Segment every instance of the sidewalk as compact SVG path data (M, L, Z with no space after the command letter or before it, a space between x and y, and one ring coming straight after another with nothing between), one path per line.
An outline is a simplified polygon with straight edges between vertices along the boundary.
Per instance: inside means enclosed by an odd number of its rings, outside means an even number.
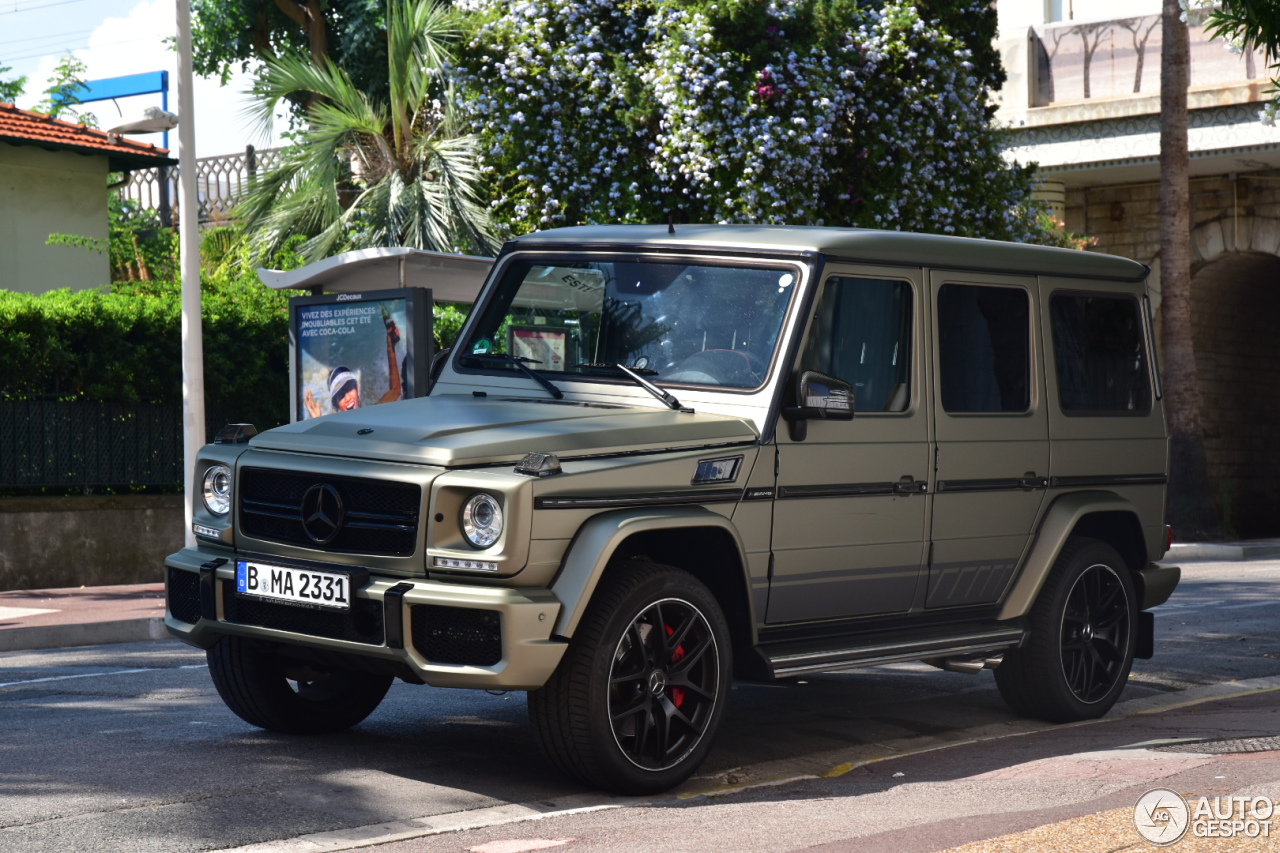
M164 639L170 638L163 622L165 607L163 583L148 584L4 592L0 594L0 651L28 650Z

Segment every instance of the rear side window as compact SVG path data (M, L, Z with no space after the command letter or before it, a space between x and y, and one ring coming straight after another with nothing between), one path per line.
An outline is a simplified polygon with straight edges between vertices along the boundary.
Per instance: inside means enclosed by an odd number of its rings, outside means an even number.
M1151 393L1146 362L1141 317L1137 300L1123 296L1059 293L1051 297L1050 308L1060 406L1065 413L1096 416L1145 415L1151 410Z
M1020 288L953 284L945 284L938 291L938 316L941 401L947 413L1015 413L1030 409L1030 309L1028 293Z

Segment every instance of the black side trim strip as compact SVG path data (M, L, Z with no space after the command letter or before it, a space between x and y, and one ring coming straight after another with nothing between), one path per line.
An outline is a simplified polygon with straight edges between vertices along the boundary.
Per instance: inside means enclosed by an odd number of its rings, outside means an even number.
M1015 491L1025 488L1019 478L1011 479L983 479L938 481L936 485L936 492L956 492Z
M535 509L555 509L618 508L736 502L743 498L743 489L720 489L623 496L548 496L535 498Z
M796 498L806 498L848 496L864 496L893 495L895 491L895 483L882 483L842 484L805 486L785 486L778 489L778 495L779 499Z
M1074 487L1148 485L1162 485L1167 484L1168 478L1166 474L1147 474L1145 475L1116 475L1052 477L1050 481L1050 487Z

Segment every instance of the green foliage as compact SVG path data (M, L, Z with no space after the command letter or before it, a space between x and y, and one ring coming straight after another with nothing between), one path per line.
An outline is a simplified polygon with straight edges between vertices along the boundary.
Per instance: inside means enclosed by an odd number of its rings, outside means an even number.
M9 79L0 78L0 102L13 103L23 94L28 79L25 75ZM8 66L0 66L0 76L13 70Z
M96 127L98 123L94 114L77 110L76 107L82 103L78 94L88 91L83 76L87 70L86 65L69 52L60 58L44 92L47 97L36 106L36 111L45 113L55 118L67 117L87 126Z
M999 91L1007 77L998 50L995 45L998 32L998 19L995 1L975 10L972 3L967 0L919 0L918 5L922 19L936 21L940 28L950 33L960 40L970 52L975 72L985 83L988 88Z
M435 352L439 352L453 346L467 316L467 307L450 303L438 303L433 306L433 333Z
M291 97L311 101L306 123L279 164L253 180L238 211L244 227L263 251L273 251L290 235L303 234L309 238L300 250L311 262L350 249L386 246L404 246L441 251L487 251L494 248L485 212L475 188L479 178L472 137L460 134L448 106L453 98L440 81L452 44L461 31L458 15L435 0L390 1L387 34L386 99L368 95L344 69L326 58L318 63L300 54L288 52L266 61L254 114L267 127L280 104Z
M54 396L95 401L174 403L181 401L181 285L175 278L131 279L116 281L111 287L77 292L61 290L39 295L0 291L0 397ZM248 241L231 227L206 231L203 241L202 321L207 409L266 428L286 422L289 408L288 299L298 291L274 291L259 282ZM465 319L465 306L442 304L434 307L435 351L452 345ZM304 263L298 249L305 238L297 236L285 242L265 263L274 269L296 269Z
M193 0L193 61L196 72L204 76L219 75L225 83L234 67L262 69L258 62L277 58L285 53L326 57L345 70L357 88L376 97L386 97L388 93L385 71L387 63L387 44L385 34L385 6L382 0L333 0L283 3L276 0ZM324 24L317 32L309 30L302 22L307 14L319 14Z
M1051 212L1041 210L1035 213L1035 224L1038 234L1037 244L1080 250L1084 250L1097 245L1098 237L1077 234L1068 231L1065 226L1065 222L1054 217Z
M1275 127L1280 108L1280 5L1273 0L1221 0L1211 3L1206 0L1197 0L1190 3L1191 8L1212 8L1207 20L1206 30L1211 36L1224 39L1235 53L1246 49L1262 51L1272 76L1272 89L1268 92L1270 99L1258 116L1264 125Z
M998 57L991 44L996 18L989 0L530 0L470 0L472 29L459 77L465 110L477 133L496 226L513 233L584 223L685 221L862 226L1016 240L1043 239L1029 203L1031 169L1006 163L988 92L1002 80Z

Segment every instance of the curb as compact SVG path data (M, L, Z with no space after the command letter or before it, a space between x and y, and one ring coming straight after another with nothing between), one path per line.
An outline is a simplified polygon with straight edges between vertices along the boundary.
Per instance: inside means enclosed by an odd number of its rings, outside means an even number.
M0 652L33 650L172 639L164 623L164 617L153 617L113 621L13 628L0 631Z
M1242 561L1246 559L1245 549L1241 546L1209 543L1174 543L1165 556L1165 560L1174 562L1190 560L1219 561Z
M1256 542L1246 542L1237 544L1193 542L1189 543L1174 543L1161 561L1170 562L1193 561L1218 561L1227 562L1274 559L1280 556L1280 545L1274 540Z

